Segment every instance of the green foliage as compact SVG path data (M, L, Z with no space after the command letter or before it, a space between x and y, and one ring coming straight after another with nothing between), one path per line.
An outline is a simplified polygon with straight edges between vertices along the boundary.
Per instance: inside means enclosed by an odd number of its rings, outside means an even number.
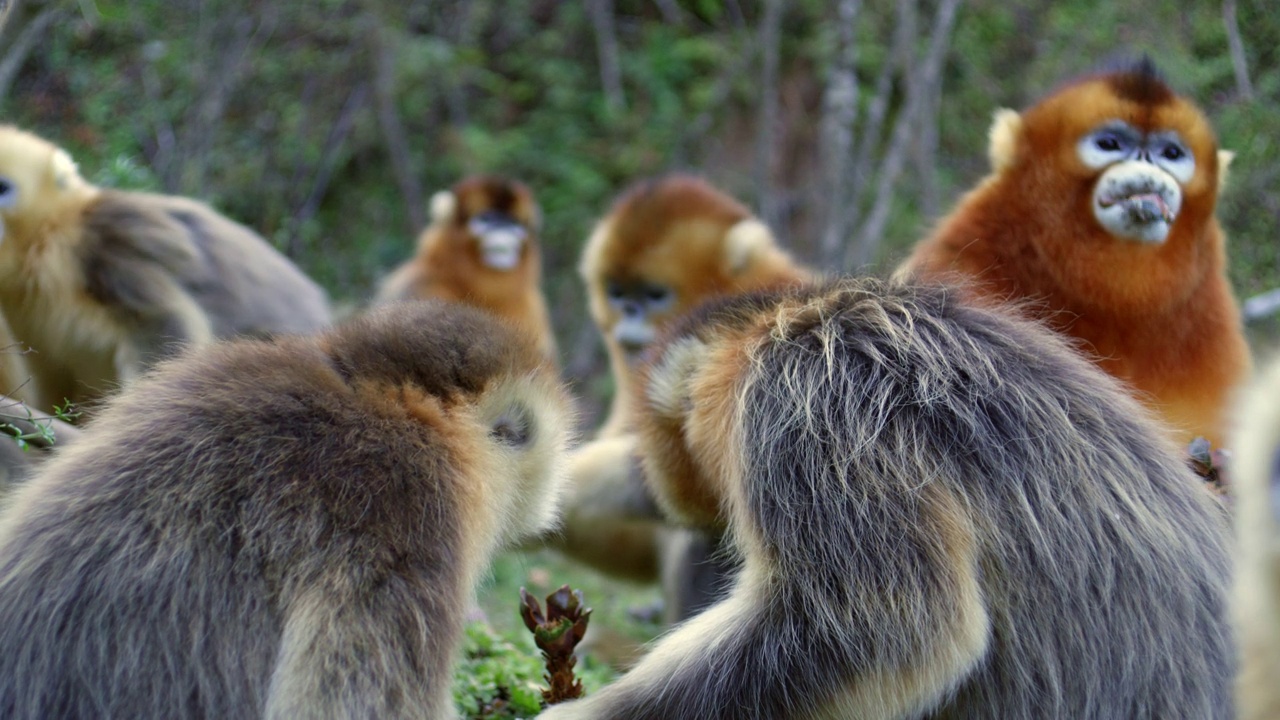
M473 622L466 626L462 660L455 670L453 692L455 704L463 718L478 720L509 718L527 718L538 714L541 708L541 693L546 685L544 678L545 668L539 651L533 644L532 635L522 629L516 634L500 634L482 622ZM602 686L612 679L614 673L589 659L578 664L578 674L589 691Z
M526 647L517 647L514 643L499 636L482 623L472 623L467 626L462 662L456 668L453 689L455 703L461 715L467 718L507 718L530 717L537 714L541 707L541 679L543 668L537 649L530 644Z

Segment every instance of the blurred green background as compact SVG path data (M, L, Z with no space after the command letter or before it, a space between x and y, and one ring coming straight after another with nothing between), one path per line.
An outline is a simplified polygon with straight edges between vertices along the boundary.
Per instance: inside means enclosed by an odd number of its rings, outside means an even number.
M799 258L827 269L887 270L986 168L986 130L996 107L1024 107L1062 81L1110 59L1149 54L1177 88L1203 105L1225 146L1239 153L1219 212L1230 236L1231 278L1242 297L1280 286L1279 243L1280 16L1268 0L1193 3L1011 0L730 0L438 1L330 0L288 3L248 0L18 1L0 40L0 120L25 126L69 148L88 176L100 183L198 196L262 232L350 308L365 301L380 276L409 254L432 193L475 171L507 173L531 185L544 209L545 285L569 378L578 385L589 424L610 388L600 343L588 319L575 263L591 225L618 191L637 178L674 169L699 171L758 210ZM1259 345L1270 344L1280 326L1271 320L1253 328Z

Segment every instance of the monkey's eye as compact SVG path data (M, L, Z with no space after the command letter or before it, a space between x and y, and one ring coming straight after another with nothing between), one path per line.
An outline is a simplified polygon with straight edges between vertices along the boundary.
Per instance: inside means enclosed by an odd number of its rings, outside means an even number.
M616 283L611 282L606 283L605 292L608 297L613 300L621 300L627 295L623 287Z
M1161 153L1162 157L1167 160L1174 161L1181 159L1185 156L1185 152L1179 147L1175 145L1167 145Z
M1105 152L1115 152L1121 150L1122 146L1120 141L1117 137L1109 135L1103 135L1095 138L1095 146L1099 149Z
M667 300L671 292L667 288L655 286L650 286L645 291L645 297L652 302L659 302Z
M498 442L511 447L522 447L528 443L531 435L529 423L523 413L508 413L500 418L495 422L490 431L490 435Z
M0 207L9 207L13 205L16 200L17 192L17 188L11 181L4 177L0 177Z

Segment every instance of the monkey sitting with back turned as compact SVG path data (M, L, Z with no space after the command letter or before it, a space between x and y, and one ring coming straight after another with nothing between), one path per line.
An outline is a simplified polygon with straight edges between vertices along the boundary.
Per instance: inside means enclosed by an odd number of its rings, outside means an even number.
M660 639L641 662L612 685L539 715L552 719L784 720L799 718L1231 718L1235 650L1227 607L1230 579L1230 530L1225 511L1179 458L1171 441L1121 385L1081 358L1062 337L1005 311L964 305L955 289L851 279L787 292L750 295L711 304L680 322L649 357L636 413L646 478L670 515L691 527L724 528L745 563L729 596Z
M449 687L464 614L478 577L497 547L546 529L555 516L569 417L570 400L531 337L473 308L436 301L390 305L317 335L220 342L163 363L107 403L78 441L58 454L10 497L0 520L0 711L5 718L452 718Z
M315 331L331 322L326 293L260 236L199 202L187 198L99 188L83 180L69 154L39 137L10 126L0 125L0 306L18 341L35 349L30 362L38 408L47 411L55 404L93 400L136 377L147 367L185 345L196 345L232 335Z

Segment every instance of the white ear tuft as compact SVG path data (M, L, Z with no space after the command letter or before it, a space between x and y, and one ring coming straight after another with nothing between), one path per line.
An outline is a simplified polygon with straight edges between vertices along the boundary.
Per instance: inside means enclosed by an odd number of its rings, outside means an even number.
M989 132L989 160L993 171L997 173L1003 172L1013 165L1016 158L1018 141L1022 128L1022 121L1020 115L1015 111L1007 108L998 110L994 115L993 122Z
M755 256L775 245L774 237L767 225L755 218L747 218L737 223L728 230L725 240L725 259L730 274L736 274L744 271Z
M1236 155L1233 151L1227 150L1219 150L1217 154L1218 166L1218 192L1221 193L1225 189L1229 172L1229 168Z
M50 161L50 170L56 187L62 190L66 190L83 182L79 174L77 165L70 155L61 149L56 149L53 154Z
M450 191L444 190L438 192L433 195L430 201L430 215L432 223L445 223L453 220L457 211L457 201L455 195Z

